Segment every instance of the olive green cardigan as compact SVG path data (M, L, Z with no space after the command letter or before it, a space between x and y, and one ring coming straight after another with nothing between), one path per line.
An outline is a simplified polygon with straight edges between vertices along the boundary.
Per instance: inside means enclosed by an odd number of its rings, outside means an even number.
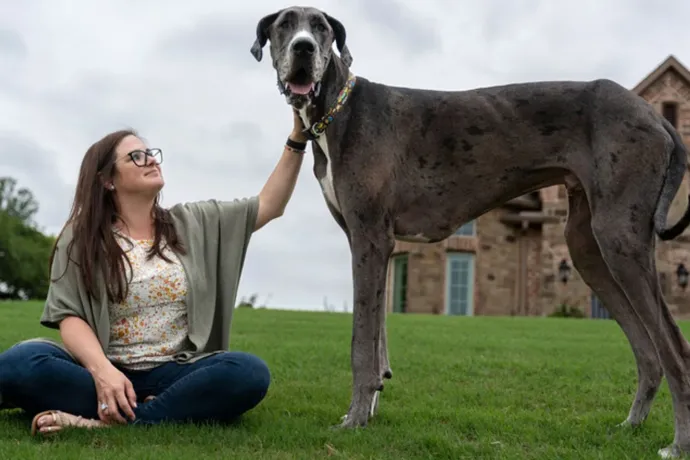
M228 349L231 323L239 283L248 245L255 227L259 202L258 195L248 198L225 201L210 200L178 204L170 208L171 216L179 236L186 250L186 254L178 255L186 273L188 284L187 298L189 338L194 350L175 355L174 360L180 363L190 363L208 355ZM89 296L83 284L75 263L68 264L67 248L72 235L69 225L60 237L51 269L51 278L60 280L51 282L40 324L57 330L61 320L70 315L81 317L94 331L104 351L108 349L110 333L107 293L102 288L97 299ZM70 353L62 344L46 338L34 338L25 341L47 341Z

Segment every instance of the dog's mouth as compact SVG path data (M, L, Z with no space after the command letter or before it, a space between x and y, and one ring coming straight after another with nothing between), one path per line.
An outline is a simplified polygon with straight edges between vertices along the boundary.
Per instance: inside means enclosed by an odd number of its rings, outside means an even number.
M285 88L285 92L289 95L314 96L318 95L320 88L320 82L315 82L305 68L301 68L287 78L284 84Z

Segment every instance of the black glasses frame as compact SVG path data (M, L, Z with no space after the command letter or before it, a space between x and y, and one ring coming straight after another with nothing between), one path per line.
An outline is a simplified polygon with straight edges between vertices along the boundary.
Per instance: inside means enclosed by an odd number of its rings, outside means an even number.
M140 167L149 166L149 158L157 158L157 163L160 164L163 162L163 153L161 149L157 148L151 148L153 149L139 150L135 150L128 153L128 155L136 166ZM135 153L144 154L143 165L140 160L135 159Z

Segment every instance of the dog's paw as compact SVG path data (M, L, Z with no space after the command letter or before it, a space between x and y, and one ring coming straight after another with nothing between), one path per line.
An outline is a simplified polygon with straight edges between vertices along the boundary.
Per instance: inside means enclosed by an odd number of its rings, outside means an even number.
M351 428L362 428L367 426L369 419L373 417L378 408L379 395L379 391L376 391L373 396L370 404L368 408L355 405L351 406L349 412L341 418L341 422L338 426L338 428L350 429Z
M673 444L669 446L658 450L658 455L663 459L680 458L683 454L678 446Z
M346 413L341 419L341 423L336 427L339 429L350 429L363 428L367 426L368 421L368 417L364 417L352 416Z
M615 428L622 430L636 430L640 428L641 428L643 421L634 421L628 418L623 421L615 426Z
M614 426L616 426L616 428L627 429L631 428L633 427L632 423L628 420L627 419L622 422L621 422Z

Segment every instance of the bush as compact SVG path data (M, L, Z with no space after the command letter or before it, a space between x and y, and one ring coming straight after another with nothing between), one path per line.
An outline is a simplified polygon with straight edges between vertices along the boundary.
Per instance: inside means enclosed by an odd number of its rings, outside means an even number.
M585 316L581 310L574 306L570 306L563 302L556 310L549 315L549 317L557 317L580 318L584 318Z

